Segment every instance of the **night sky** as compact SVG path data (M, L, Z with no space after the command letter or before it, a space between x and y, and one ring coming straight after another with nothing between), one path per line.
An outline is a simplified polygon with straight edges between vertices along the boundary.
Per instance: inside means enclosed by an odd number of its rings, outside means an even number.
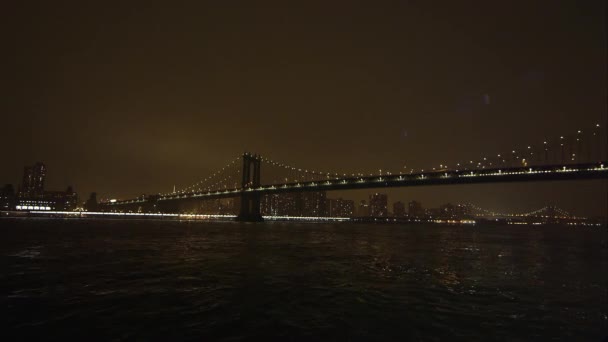
M420 169L501 152L607 123L606 80L606 1L398 1L276 1L230 1L196 2L186 5L177 2L43 1L5 3L1 11L2 69L0 112L2 116L0 183L19 183L24 165L42 161L48 166L47 189L61 190L71 184L84 200L92 190L102 197L124 197L170 191L174 186L188 186L248 150L303 167L346 173L357 172L398 171L406 166ZM419 199L427 207L469 201L489 209L527 211L552 203L580 215L606 215L608 185L606 180L386 189L390 201ZM365 199L372 190L332 193L328 196Z

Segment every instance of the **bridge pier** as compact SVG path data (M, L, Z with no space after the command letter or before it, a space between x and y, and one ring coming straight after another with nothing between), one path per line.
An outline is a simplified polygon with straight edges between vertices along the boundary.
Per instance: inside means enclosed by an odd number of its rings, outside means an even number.
M243 156L242 188L241 195L241 201L240 212L236 219L237 221L246 222L263 222L264 220L261 214L260 205L261 195L258 193L248 193L248 189L256 188L260 186L260 157L246 153Z

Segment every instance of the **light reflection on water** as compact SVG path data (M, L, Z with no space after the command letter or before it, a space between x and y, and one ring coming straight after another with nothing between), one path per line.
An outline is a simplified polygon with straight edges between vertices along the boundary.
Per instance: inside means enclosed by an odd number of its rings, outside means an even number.
M23 339L50 336L60 339L166 339L199 340L203 338L233 340L261 338L285 339L392 340L415 339L431 340L460 339L527 340L533 339L596 340L607 333L606 307L607 259L605 230L506 227L402 226L396 225L272 223L260 224L167 222L155 221L1 220L0 225L0 255L2 259L0 280L6 312L3 333Z

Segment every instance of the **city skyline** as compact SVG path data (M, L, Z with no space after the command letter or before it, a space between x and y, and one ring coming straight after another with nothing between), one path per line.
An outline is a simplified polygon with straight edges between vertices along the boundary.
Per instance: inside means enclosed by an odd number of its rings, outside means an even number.
M292 209L284 208L285 195L269 195L263 195L261 211L263 215L312 216L379 217L396 217L429 216L436 215L437 210L454 204L477 207L468 201L444 201L437 199L434 203L440 202L440 205L431 206L426 208L415 198L402 202L403 198L389 199L386 193L369 193L367 199L345 199L338 197L331 198L326 194L339 194L345 191L322 191L320 199L314 200L319 192L287 193L287 197L293 197L292 201L303 201L301 205L296 205ZM67 192L55 191L48 191L44 189L47 169L45 163L37 162L33 165L25 165L22 180L16 188L12 183L5 184L2 191L3 199L2 205L5 210L10 207L10 203L5 203L5 197L13 193L16 199L22 199L13 203L13 209L21 210L30 209L38 210L36 200L44 200L45 206L40 206L41 210L63 210L67 208L76 209L78 196L69 184ZM187 206L182 208L176 207L177 211L191 211L212 214L231 213L239 208L235 205L240 201L236 198L230 198L231 203L222 210L222 203L217 200L204 200L199 201L198 207ZM503 213L511 213L508 215L520 215L525 211L514 212L498 208L487 208L483 211ZM105 203L124 200L120 198L101 197L93 200L96 209L98 201ZM80 197L85 210L88 204L93 198L97 198L96 193L91 193L89 197L84 196ZM24 199L35 199L34 203L30 203L22 208ZM157 196L154 194L140 194L136 198L151 197ZM601 218L605 220L607 215L590 215L591 218ZM544 207L552 207L556 204L552 201L544 204ZM566 210L580 217L577 209ZM332 214L334 206L337 206L336 214ZM383 188L383 192L392 190ZM358 190L350 190L345 193L352 192ZM316 204L307 203L311 200ZM526 213L533 209L527 208ZM173 193L177 194L174 187Z
M357 205L355 200L328 197L327 191L262 195L260 211L263 216L316 217L391 218L428 219L438 218L462 220L470 220L475 218L502 217L525 217L536 212L554 211L553 215L557 214L585 220L590 219L564 212L559 208L550 205L528 213L508 213L479 207L470 203L445 203L435 208L428 208L415 199L404 204L399 199L390 201L386 194L377 192L369 194L369 202L362 200ZM25 165L22 180L16 191L12 184L6 184L0 192L0 208L6 211L18 210L53 211L72 211L86 210L95 212L100 209L94 192L86 201L81 201L83 207L78 207L78 196L69 185L67 191L49 191L44 187L47 169L45 163L37 162L33 165ZM236 215L239 211L240 197L230 197L225 199L204 200L177 208L177 212L213 215ZM139 211L155 213L160 209L140 207ZM107 203L108 199L101 199L101 203Z

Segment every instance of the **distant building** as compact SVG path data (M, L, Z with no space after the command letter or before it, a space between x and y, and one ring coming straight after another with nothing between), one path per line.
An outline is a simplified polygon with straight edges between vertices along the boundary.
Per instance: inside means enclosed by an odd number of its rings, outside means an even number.
M406 216L406 212L405 205L403 202L398 201L393 204L393 216L398 217L404 217Z
M43 195L45 178L46 176L46 167L42 162L38 162L32 166L25 166L23 175L22 184L19 194L22 197L34 197Z
M73 191L71 187L67 187L66 191L45 191L42 199L48 203L52 209L50 210L67 211L73 211L76 207L78 202L78 198L77 194Z
M325 191L319 191L317 192L308 192L298 193L298 197L296 201L296 206L299 210L300 216L311 217L318 217L327 216L326 209L326 203L327 197Z
M225 198L220 200L219 205L219 214L222 215L235 215L238 213L235 209L235 202L241 199L233 198Z
M194 211L201 214L212 215L216 215L220 214L220 210L221 204L220 199L207 199L200 201L199 207Z
M357 216L362 217L369 217L370 215L369 205L367 204L365 200L361 200L357 212Z
M354 216L355 205L353 200L347 200L340 198L335 199L327 199L327 209L326 211L328 216L333 217L350 217Z
M278 194L266 194L261 196L261 204L260 206L261 214L265 216L300 216L296 208L296 201L295 194L291 193L282 193Z
M16 197L14 205L16 210L69 211L75 210L78 201L77 194L73 191L72 187L68 187L66 191L45 191L44 187L46 175L46 167L43 163L39 162L31 166L26 166L24 170L21 188Z
M278 211L277 214L279 216L300 216L300 210L297 206L296 203L299 197L298 193L287 193L283 194L280 194L277 204Z
M0 210L8 211L9 210L14 210L15 208L15 192L12 184L7 184L1 189L0 190Z
M430 208L425 210L425 215L429 217L430 218L437 218L442 217L442 213L440 208Z
M270 194L261 195L260 208L262 215L275 216L294 216L317 217L327 216L327 198L325 190L315 192L291 193Z
M455 206L450 203L446 203L448 204L441 205L439 209L439 216L443 218L455 218Z
M370 204L369 203L370 210L370 216L375 217L388 217L388 199L386 194L375 193L375 194L370 195L370 200L369 198Z
M472 216L471 207L463 204L459 204L454 207L454 214L456 218L460 219L465 218L469 218Z
M416 201L410 201L408 205L408 213L410 217L421 217L425 216L425 212L423 208L421 203Z
M89 199L85 202L84 207L86 210L90 212L94 212L99 210L98 202L97 201L97 197L95 192L92 192L90 195Z
M276 211L276 206L273 206L273 197L279 194L265 194L260 196L260 209L261 215L265 216L272 215L272 212L274 208Z

